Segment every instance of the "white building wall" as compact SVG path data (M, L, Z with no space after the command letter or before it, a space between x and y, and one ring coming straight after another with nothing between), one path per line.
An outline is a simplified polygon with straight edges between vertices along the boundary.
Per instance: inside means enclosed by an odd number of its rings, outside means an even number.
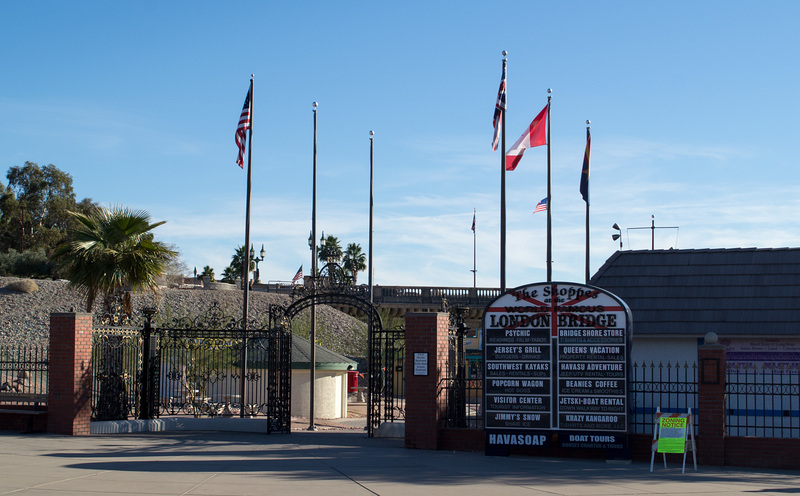
M315 405L315 418L326 419L347 418L346 385L347 375L346 371L316 370ZM293 416L310 417L310 370L292 370L292 376L291 411Z

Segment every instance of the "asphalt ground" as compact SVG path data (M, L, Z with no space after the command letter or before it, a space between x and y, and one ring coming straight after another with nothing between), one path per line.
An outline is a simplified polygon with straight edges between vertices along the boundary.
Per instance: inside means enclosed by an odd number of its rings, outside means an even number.
M0 433L0 495L284 495L439 495L733 495L800 494L800 472L709 467L701 466L697 472L688 467L684 475L678 466L657 465L651 474L648 463L608 464L604 461L522 457L488 457L480 453L469 453L404 449L402 439L369 438L359 429L323 427L314 432L299 427L290 434L271 434L236 432L172 432L74 437L45 434Z

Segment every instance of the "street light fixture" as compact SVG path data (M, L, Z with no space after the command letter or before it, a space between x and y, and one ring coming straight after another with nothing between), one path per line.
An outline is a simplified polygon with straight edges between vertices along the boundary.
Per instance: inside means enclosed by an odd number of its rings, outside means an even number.
M260 283L260 273L258 263L264 261L266 252L263 243L260 253L260 257L255 257L253 245L251 243L250 254L250 258L254 261L256 265L254 283Z
M619 240L620 246L620 252L623 248L623 242L621 233L621 229L617 223L613 223L612 229L613 229L619 232L617 233L612 234L612 240Z

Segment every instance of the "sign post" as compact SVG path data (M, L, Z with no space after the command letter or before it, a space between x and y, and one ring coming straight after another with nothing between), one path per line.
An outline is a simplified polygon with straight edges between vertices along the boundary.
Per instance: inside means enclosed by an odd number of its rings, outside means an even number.
M505 292L487 306L484 316L483 346L485 351L484 370L484 389L486 454L506 454L510 446L545 446L551 443L557 430L557 441L562 448L605 449L622 454L627 452L629 355L632 337L630 310L621 299L603 289L576 283L548 282L519 287Z

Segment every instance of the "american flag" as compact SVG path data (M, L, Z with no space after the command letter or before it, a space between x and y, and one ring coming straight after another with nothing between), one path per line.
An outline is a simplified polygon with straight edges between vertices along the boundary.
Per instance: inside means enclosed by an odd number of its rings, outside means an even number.
M493 151L496 151L500 135L500 126L503 114L506 109L506 66L504 62L503 67L502 77L498 93L493 119L494 133L492 145Z
M546 211L547 209L547 198L544 198L537 204L533 213L535 214L536 213L542 211Z
M295 283L303 278L303 271L302 264L293 278L292 280L292 284L296 284Z
M246 134L251 125L251 91L248 90L236 132L235 139L239 151L236 163L242 168L244 164L244 157L246 140L247 136Z

